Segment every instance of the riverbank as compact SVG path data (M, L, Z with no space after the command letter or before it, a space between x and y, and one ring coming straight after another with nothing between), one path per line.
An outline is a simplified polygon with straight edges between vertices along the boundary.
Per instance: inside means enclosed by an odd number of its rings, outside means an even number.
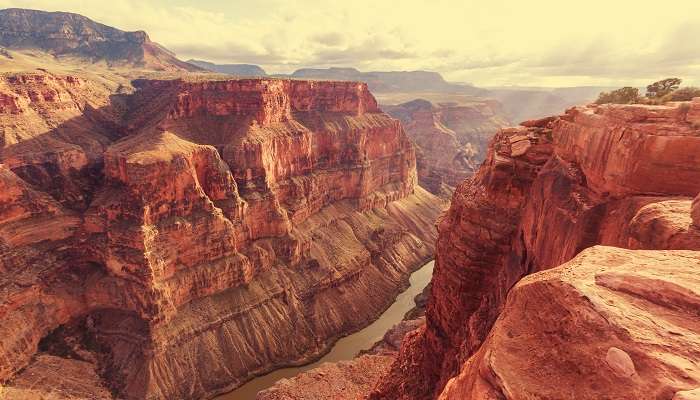
M318 360L309 364L297 367L283 368L261 376L252 380L235 390L217 397L216 400L250 400L255 399L258 392L270 387L281 379L294 377L301 373L314 369L325 363L332 363L352 359L359 353L372 347L375 343L379 342L392 327L403 320L405 314L416 306L414 299L430 282L432 275L434 261L429 261L410 275L408 288L399 294L394 301L376 320L366 327L337 341L328 353Z

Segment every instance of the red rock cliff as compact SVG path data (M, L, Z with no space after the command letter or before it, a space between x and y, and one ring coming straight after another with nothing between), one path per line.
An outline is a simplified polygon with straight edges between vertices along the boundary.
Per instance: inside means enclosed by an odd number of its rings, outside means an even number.
M0 377L13 399L49 390L36 382L59 382L72 397L103 397L100 381L124 398L205 398L237 386L256 375L280 366L307 361L323 353L335 339L368 323L389 304L412 270L432 255L439 201L416 185L415 151L397 121L380 112L365 84L274 80L188 81L140 81L133 96L116 96L93 82L45 74L6 77L2 89L3 156L0 234L2 282L0 296ZM84 371L62 382L61 371ZM94 394L80 391L95 386Z
M563 116L527 122L522 127L505 129L492 140L488 157L474 178L457 187L449 212L439 221L435 271L425 327L409 335L403 343L399 358L373 394L372 399L528 399L533 398L602 399L666 398L700 386L700 343L696 321L700 231L691 216L691 199L700 192L700 137L696 118L700 105L697 101L656 107L607 105L572 108ZM534 275L510 290L524 276L558 266L569 261L586 248L600 244L614 247L591 249L555 272ZM655 250L639 253L619 248ZM661 250L696 250L667 252Z

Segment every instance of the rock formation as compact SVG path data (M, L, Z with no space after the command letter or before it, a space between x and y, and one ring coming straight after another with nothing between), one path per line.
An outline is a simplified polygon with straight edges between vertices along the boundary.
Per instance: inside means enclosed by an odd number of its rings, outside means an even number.
M325 363L309 372L303 373L291 379L281 379L272 388L262 391L256 396L256 400L352 400L361 399L376 383L381 376L389 370L395 357L386 354L372 355L365 354L351 360L334 363Z
M458 376L449 381L439 398L444 400L472 398L485 399L571 398L582 399L643 399L672 398L676 393L696 388L700 379L700 350L698 314L700 307L700 251L635 251L609 247L596 246L585 250L564 266L524 278L511 291L502 313L480 350L464 365Z
M49 12L34 10L12 8L0 10L0 45L10 49L38 49L59 57L78 57L93 62L105 62L111 66L125 66L167 71L196 71L200 68L177 59L174 54L160 45L151 41L145 31L127 32L101 24L81 15L64 12Z
M0 341L0 378L10 399L21 399L60 388L67 398L119 396L128 399L159 398L200 399L234 388L252 377L280 366L306 362L322 354L337 338L362 327L382 312L406 282L409 272L433 255L434 221L440 209L436 198L417 186L414 149L398 122L380 111L365 84L261 79L212 81L203 79L135 81L135 94L115 94L99 83L78 77L39 73L3 75L0 81L0 122L2 126L2 165L0 169Z
M485 157L490 139L503 127L508 125L497 102L489 101L474 102L467 104L445 103L435 105L428 101L419 99L395 106L382 106L385 111L402 122L408 135L416 145L419 184L431 192L444 198L448 198L460 182L474 174Z
M424 327L406 337L396 363L369 398L376 399L514 399L539 398L590 399L687 398L700 384L700 327L697 323L700 234L697 224L697 201L692 200L700 191L700 136L696 119L700 102L685 102L665 106L617 105L575 107L559 117L527 122L522 127L503 129L492 141L487 159L475 177L459 186L453 197L451 208L439 221L435 271ZM532 275L516 285L524 276L566 264L562 267Z

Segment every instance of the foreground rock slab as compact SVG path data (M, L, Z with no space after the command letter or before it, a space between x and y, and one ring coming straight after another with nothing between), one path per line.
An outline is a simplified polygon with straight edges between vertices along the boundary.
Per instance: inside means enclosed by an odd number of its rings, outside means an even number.
M449 381L439 398L443 400L454 399L502 399L559 398L598 399L602 396L613 399L642 399L671 398L675 393L695 389L700 381L700 321L697 317L700 309L700 252L686 251L633 251L609 247L597 246L584 251L564 266L527 276L511 290L503 311L480 349L463 367L459 375ZM552 385L552 378L556 377L557 385Z

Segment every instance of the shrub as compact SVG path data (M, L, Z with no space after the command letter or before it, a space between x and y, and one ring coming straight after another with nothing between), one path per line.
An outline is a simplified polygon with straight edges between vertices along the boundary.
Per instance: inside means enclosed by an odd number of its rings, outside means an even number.
M696 87L685 87L674 91L665 96L664 99L666 101L689 101L696 97L700 97L700 88Z
M610 92L605 92L601 93L595 103L598 104L631 104L640 102L640 97L638 88L628 87L624 87Z
M690 87L678 88L682 80L678 78L668 78L651 84L647 86L647 92L645 97L640 96L638 88L629 87L625 87L609 92L602 92L594 103L598 104L635 104L660 105L670 101L689 101L696 97L700 97L700 87Z
M680 85L682 80L678 78L668 78L663 80L655 82L647 86L647 91L646 96L649 98L661 98L677 90Z

